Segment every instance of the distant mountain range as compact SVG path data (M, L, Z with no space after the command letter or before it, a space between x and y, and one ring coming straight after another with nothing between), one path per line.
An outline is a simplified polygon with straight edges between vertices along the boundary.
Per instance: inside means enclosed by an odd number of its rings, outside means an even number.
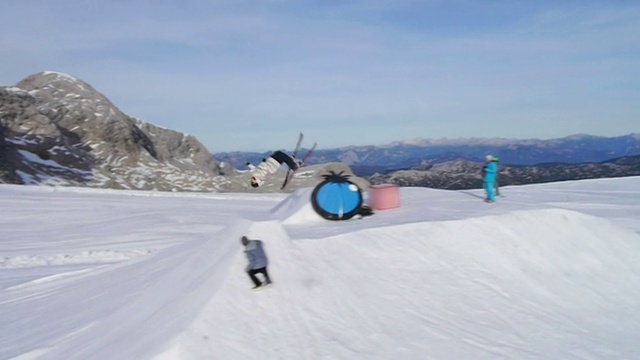
M118 189L174 191L280 192L283 174L279 173L258 189L249 186L245 163L249 161L256 163L270 154L238 152L211 154L195 137L159 127L124 114L103 95L84 82L70 75L54 72L43 72L29 76L14 86L0 87L0 183L34 185L79 186ZM611 138L586 135L575 135L560 139L548 140L473 139L433 140L420 139L381 146L353 146L335 149L316 150L306 167L299 171L287 191L316 185L328 171L343 172L364 189L370 184L393 183L404 186L424 186L449 189L479 188L483 158L489 153L501 157L501 182L505 185L604 177L640 175L640 134L631 134Z
M603 137L587 135L574 135L562 138L549 140L489 139L478 138L429 140L421 139L405 142L398 142L381 146L354 146L332 149L318 149L308 163L342 162L350 166L355 174L362 176L369 176L375 173L387 173L391 171L409 169L422 165L431 165L460 160L475 162L483 162L487 153L499 156L503 164L525 166L547 163L563 163L572 164L600 162L626 156L640 155L640 134L633 134L615 137ZM212 154L219 161L226 162L237 168L243 168L246 161L257 161L269 155L269 153L240 152Z
M535 166L517 166L499 165L499 182L501 186L512 185L518 185L588 179L620 177L629 176L640 176L640 155L619 158L597 163L569 164L553 163L540 164ZM395 171L384 174L377 173L367 178L372 185L387 184L395 184L400 186L425 187L454 190L480 188L482 187L482 173L483 163L458 160L432 165L422 165L406 170Z

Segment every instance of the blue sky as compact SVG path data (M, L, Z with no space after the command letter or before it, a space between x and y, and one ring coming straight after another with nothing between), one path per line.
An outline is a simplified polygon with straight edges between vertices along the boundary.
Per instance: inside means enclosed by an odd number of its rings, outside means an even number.
M164 127L196 136L212 152L286 149L292 147L300 130L323 149L351 145L378 145L411 138L472 137L553 138L578 133L609 136L640 132L640 4L636 1L429 0L313 1L296 0L242 1L113 0L108 2L77 0L59 2L26 0L0 3L0 85L12 85L32 74L46 70L65 72L89 83L127 114Z

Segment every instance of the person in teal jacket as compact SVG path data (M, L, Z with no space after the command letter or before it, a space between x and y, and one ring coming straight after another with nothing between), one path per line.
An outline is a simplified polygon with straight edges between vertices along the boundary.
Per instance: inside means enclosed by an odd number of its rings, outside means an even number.
M496 170L496 174L494 186L495 190L495 196L500 197L499 180L500 173L499 168L499 157L495 156L493 156L492 162L494 162L495 163L497 168Z
M497 172L497 163L493 161L494 157L491 155L486 155L486 163L484 169L483 185L487 196L485 201L490 203L495 202L495 183Z

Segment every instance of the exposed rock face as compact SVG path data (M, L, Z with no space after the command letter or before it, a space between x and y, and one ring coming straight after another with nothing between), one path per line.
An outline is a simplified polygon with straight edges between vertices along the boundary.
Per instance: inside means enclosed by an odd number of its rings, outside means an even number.
M576 164L542 164L535 166L499 166L499 182L501 186L510 185L517 185L574 180L631 176L640 176L640 156L629 156L598 163ZM401 186L407 186L426 187L444 189L469 189L482 187L483 164L464 160L459 160L433 165L422 165L409 170L396 171L386 174L375 174L368 179L373 184L392 183Z
M238 175L234 170L216 161L202 144L194 137L158 127L130 117L123 113L106 98L87 84L67 74L44 72L29 77L12 87L0 88L0 128L3 134L0 144L2 148L0 180L6 183L31 184L50 184L145 190L204 191L222 190L229 182L224 173L229 176Z
M81 186L118 189L173 191L280 192L285 171L281 171L256 190L250 187L247 171L238 171L227 163L217 161L195 137L159 127L128 116L122 112L105 97L83 81L62 73L44 72L28 77L12 87L0 87L0 183L39 185ZM298 188L313 186L322 180L320 176L330 169L353 174L345 164L328 164L302 168L285 190L291 192ZM364 189L369 183L355 176L351 179Z

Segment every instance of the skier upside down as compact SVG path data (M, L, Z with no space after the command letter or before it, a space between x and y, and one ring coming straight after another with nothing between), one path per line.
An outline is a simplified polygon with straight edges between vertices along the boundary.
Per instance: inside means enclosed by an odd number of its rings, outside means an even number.
M285 163L293 171L297 170L299 166L293 158L283 152L278 150L269 157L265 159L257 166L247 162L247 166L248 166L252 175L250 182L251 186L255 188L260 186L265 180L268 175L276 173L282 164Z

